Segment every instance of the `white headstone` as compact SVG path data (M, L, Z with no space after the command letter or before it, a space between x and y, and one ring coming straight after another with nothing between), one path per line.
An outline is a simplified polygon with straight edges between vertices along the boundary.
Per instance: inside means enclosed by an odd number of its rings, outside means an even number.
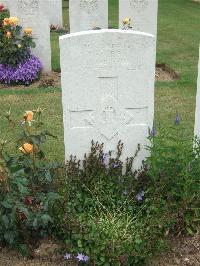
M44 12L49 19L51 25L58 26L56 25L62 26L63 24L62 6L62 0L41 0L42 8L44 11Z
M197 88L196 105L195 122L194 134L200 138L200 46L199 49L199 55L198 72Z
M62 26L63 25L62 4L62 0L39 0L39 3L40 1L42 11L46 16L49 20L49 23L55 26L60 25L58 26ZM15 16L16 16L16 7L17 0L3 0L3 4L5 4L5 6L9 8L12 14L10 15ZM33 2L35 2L34 0Z
M156 36L157 34L157 18L158 4L158 0L119 0L119 22L120 28L124 27L122 22L125 17L130 17L131 19L131 25L133 30L138 31L146 32L152 34Z
M90 30L96 27L103 29L107 29L108 27L108 0L69 0L69 5L70 27L70 31L71 33L76 32Z
M153 127L154 107L154 86L155 64L155 39L152 35L140 32L117 30L101 30L97 31L90 31L71 34L60 37L61 60L62 82L62 96L64 120L65 154L67 160L72 155L76 155L78 158L83 159L84 154L89 152L92 140L104 143L104 151L116 151L116 146L120 139L124 144L124 149L122 158L123 162L129 156L133 156L137 149L138 143L142 146L134 166L138 167L141 166L141 162L148 153L144 148L148 142L147 137L149 133L149 128Z
M12 16L16 16L18 17L20 21L20 25L24 28L32 28L33 32L32 34L35 42L37 47L33 49L33 53L40 59L43 65L43 70L46 72L51 71L51 51L50 34L50 30L49 19L45 16L44 11L41 4L41 0L16 0L14 4L14 1L10 10Z

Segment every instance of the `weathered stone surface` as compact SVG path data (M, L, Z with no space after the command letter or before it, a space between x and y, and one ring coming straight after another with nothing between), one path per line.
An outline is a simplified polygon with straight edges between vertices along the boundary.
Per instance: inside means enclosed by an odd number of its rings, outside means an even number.
M131 25L133 30L145 32L152 34L156 36L157 34L157 16L158 4L158 0L119 0L119 24L121 29L123 25L122 20L126 17L130 17L131 19Z
M64 118L65 146L65 150L66 160L72 154L83 160L84 153L89 151L91 144L91 140L98 141L104 144L105 153L110 150L115 152L118 141L121 140L124 144L123 161L129 156L133 156L137 149L138 143L142 147L135 164L136 168L140 166L142 161L148 153L144 148L148 142L146 137L149 135L149 128L152 128L154 112L154 86L155 64L155 38L149 34L131 31L115 30L101 30L99 31L80 32L60 37L62 81L62 97Z
M41 61L43 65L43 70L47 72L51 70L51 53L50 34L50 30L49 19L46 17L43 9L40 0L16 0L14 4L14 1L10 8L10 11L12 16L17 16L20 20L20 25L24 28L32 28L33 32L33 37L36 44L36 48L33 49L33 53L40 58Z
M76 32L90 30L96 27L99 28L103 29L107 29L108 27L108 0L69 0L69 4L70 26L70 31L71 33Z
M195 121L194 133L196 137L197 136L200 137L200 46L199 49L199 55L198 72L197 89L196 104Z
M44 11L44 12L49 19L50 24L57 26L57 25L62 26L63 24L62 4L62 0L41 0L42 8Z

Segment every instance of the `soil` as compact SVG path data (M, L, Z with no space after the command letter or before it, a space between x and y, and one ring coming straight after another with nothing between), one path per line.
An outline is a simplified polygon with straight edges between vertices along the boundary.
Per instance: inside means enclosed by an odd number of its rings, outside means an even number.
M28 86L20 85L15 86L11 86L0 84L0 89L12 89L10 88L17 90L17 89L22 90L20 89L35 88L44 88L57 87L57 88L61 87L61 74L57 72L49 72L41 75L40 80L37 81L33 83Z
M55 72L50 72L41 75L40 80L37 81L29 85L28 87L23 85L11 86L0 84L0 89L9 89L20 90L30 88L48 88L53 87L60 88L61 86L61 73ZM165 64L157 64L156 67L156 80L161 81L172 81L180 78L180 76L173 70L168 66Z
M200 236L199 234L193 237L183 237L175 238L171 240L171 251L164 254L156 258L149 262L148 266L200 266Z
M200 236L199 234L193 237L181 237L175 238L171 240L171 247L170 251L158 257L151 260L146 264L149 266L200 266ZM63 255L60 255L58 251L61 247L59 245L49 240L42 242L39 248L34 251L34 259L26 259L21 256L17 252L9 250L6 248L0 248L0 266L60 266L64 265L75 266L75 264L67 264L64 262Z

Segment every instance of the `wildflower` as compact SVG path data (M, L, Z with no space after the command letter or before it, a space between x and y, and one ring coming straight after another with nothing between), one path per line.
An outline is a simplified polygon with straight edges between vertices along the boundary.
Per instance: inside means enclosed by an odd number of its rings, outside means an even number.
M128 191L126 189L124 192L123 190L123 195L126 196L128 195Z
M11 38L11 32L6 32L6 36L7 38Z
M16 26L19 22L19 19L16 17L10 17L9 20L9 24L12 25Z
M77 257L76 257L79 262L83 261L81 262L87 262L89 259L89 257L81 253L78 253Z
M33 145L29 143L25 143L18 149L25 154L29 154L33 152Z
M0 12L4 11L5 8L3 4L0 4Z
M81 261L85 261L85 257L82 253L78 253L77 257L76 257L79 262Z
M25 28L24 31L25 34L29 36L32 35L32 29L30 28Z
M72 255L68 253L66 253L64 257L64 259L68 260L72 258Z
M86 263L89 259L89 257L88 256L84 256L84 260Z
M4 26L8 26L10 23L9 18L4 18L3 23Z
M114 168L118 168L120 166L119 163L113 163L112 166Z
M181 120L179 113L177 111L175 119L175 125L179 125Z
M23 46L20 44L18 44L18 48L21 48Z
M30 122L33 120L33 112L31 111L26 111L25 115L24 116L24 120Z
M142 201L145 194L143 190L141 191L136 195L136 199L138 202Z
M152 137L155 137L157 133L155 125L153 125L153 127L150 133L151 138Z
M107 153L103 154L103 163L106 168L109 164L109 155L110 154Z

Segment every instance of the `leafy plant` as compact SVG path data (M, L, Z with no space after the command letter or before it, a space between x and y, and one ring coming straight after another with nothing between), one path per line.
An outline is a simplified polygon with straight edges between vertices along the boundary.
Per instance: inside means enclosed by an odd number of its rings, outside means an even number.
M42 115L43 110L39 108L36 110L26 112L20 126L21 132L16 141L16 146L19 148L16 155L11 155L6 148L8 142L1 140L0 157L1 168L0 191L0 242L4 242L8 244L12 247L17 248L24 254L30 254L32 249L39 239L48 235L50 231L50 226L53 222L53 218L50 214L55 201L61 197L55 192L54 183L54 179L57 173L59 166L57 163L48 161L42 149L43 145L49 136L56 138L43 128ZM16 125L12 118L10 110L6 116L11 130L15 130ZM35 115L35 120L32 119Z

